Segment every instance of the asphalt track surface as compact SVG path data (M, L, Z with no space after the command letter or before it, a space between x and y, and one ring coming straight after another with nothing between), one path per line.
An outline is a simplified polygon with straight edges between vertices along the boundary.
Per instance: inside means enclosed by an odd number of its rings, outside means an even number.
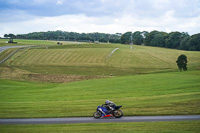
M0 119L0 125L21 124L66 124L83 123L102 123L119 122L149 122L166 121L181 121L196 120L200 120L200 115L181 115L177 116L140 116L128 117L116 118L112 117L108 118L104 118L96 119L92 117L88 117L70 118L40 118L22 119Z
M17 48L24 47L28 47L26 46L3 46L1 47L0 48L0 53L7 49L12 48Z

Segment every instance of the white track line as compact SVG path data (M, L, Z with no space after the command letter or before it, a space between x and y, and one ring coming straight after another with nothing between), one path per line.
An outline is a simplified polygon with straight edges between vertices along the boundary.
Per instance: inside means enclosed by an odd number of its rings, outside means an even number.
M106 60L108 60L116 50L120 49L119 48L115 48L106 58Z

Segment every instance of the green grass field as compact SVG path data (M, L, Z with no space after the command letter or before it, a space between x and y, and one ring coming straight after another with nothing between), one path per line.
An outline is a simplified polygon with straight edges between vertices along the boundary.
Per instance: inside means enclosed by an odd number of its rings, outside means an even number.
M196 114L200 114L200 72L198 71L178 72L155 74L141 75L118 77L91 80L69 83L64 83L60 84L56 83L39 83L23 81L0 80L1 83L0 88L0 107L1 105L0 114L0 118L20 118L43 117L64 117L87 116L92 116L97 106L103 104L106 99L114 101L119 105L123 105L124 115L128 116L131 115L175 115Z
M170 49L140 46L135 46L132 50L129 45L111 44L95 44L63 42L63 46L56 45L56 42L50 41L16 40L19 44L7 44L0 38L0 46L11 45L51 45L51 47L34 48L21 50L4 63L0 65L0 118L28 118L51 117L63 117L92 116L95 111L97 106L102 104L108 99L113 101L119 105L123 105L122 109L125 116L153 115L189 115L200 114L200 52L175 50ZM46 125L0 125L0 132L98 132L174 132L199 132L199 121L186 121L184 122L168 122L124 123L94 124ZM188 71L184 72L179 72L176 63L176 59L181 54L185 54L188 58ZM0 53L1 60L14 50L10 49ZM118 48L109 58L109 55L115 48Z
M18 39L14 39L14 42L18 42L16 43L5 43L10 40L8 39L0 39L0 47L5 46L16 46L31 45L54 45L57 43L55 41L51 41L37 40L26 40Z
M82 124L67 124L45 125L47 124L39 125L0 125L0 130L4 133L8 133L12 132L19 133L36 133L34 132L41 133L61 133L65 132L76 133L103 133L107 132L112 133L199 133L200 129L200 121L178 121L176 122L147 122L127 123L100 123L94 124L96 123Z

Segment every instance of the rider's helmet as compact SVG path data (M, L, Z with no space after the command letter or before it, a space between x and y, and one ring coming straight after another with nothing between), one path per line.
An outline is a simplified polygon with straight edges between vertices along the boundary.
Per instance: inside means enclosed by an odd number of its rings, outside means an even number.
M111 101L107 100L106 99L105 104L109 104L110 102Z

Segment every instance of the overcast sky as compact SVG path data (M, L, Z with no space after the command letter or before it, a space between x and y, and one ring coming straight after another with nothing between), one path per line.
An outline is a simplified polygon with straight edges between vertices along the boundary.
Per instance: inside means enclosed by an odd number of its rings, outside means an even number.
M57 30L89 33L93 32L112 33L124 33L128 31L151 31L155 30L169 32L174 31L187 32L191 35L196 33L200 33L200 0L0 0L0 34L1 38L4 34L14 33L12 34L21 34L33 32L46 31L53 31Z

